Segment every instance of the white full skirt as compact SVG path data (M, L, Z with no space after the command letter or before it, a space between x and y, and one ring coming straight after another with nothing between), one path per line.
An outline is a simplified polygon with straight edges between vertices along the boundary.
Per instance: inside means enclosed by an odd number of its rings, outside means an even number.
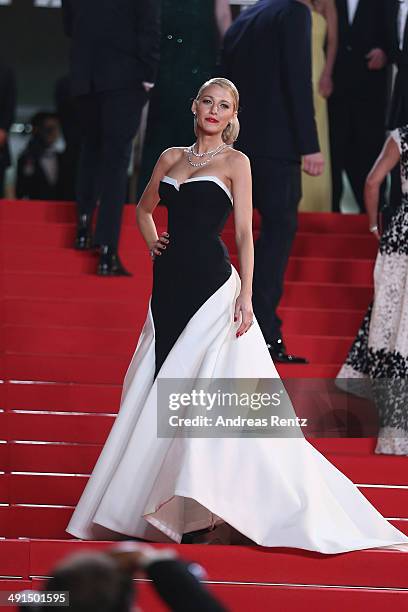
M156 410L157 383L153 382L155 365L154 326L150 309L125 379L120 411L92 474L67 528L68 533L82 539L122 539L126 536L161 542L180 542L183 534L225 521L259 545L270 547L291 547L326 553L335 553L386 546L408 551L408 538L382 517L352 482L328 461L302 436L291 438L158 438ZM233 315L235 301L240 289L239 277L234 268L231 277L193 316L169 354L158 376L165 378L278 378L257 322L246 334L237 339Z

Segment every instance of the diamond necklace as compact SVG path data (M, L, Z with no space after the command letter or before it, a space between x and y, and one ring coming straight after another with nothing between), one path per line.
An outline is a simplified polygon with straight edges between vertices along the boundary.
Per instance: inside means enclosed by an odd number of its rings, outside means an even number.
M203 157L206 155L215 154L218 150L219 149L223 147L225 143L223 143L218 147L215 149L211 150L201 153L199 153L194 150L197 146L197 142L194 143L194 144L189 147L189 149L194 156L197 157Z
M222 151L226 148L233 146L228 144L224 143L215 149L201 154L196 153L194 150L196 143L184 150L187 154L188 163L194 167L202 167L208 164L213 158L216 155ZM198 157L202 157L205 155L209 155L208 159L201 162L192 162L193 156Z

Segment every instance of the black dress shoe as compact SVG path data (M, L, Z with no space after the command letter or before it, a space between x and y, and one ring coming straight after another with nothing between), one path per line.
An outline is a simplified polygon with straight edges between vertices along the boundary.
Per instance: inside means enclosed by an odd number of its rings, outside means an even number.
M100 249L100 257L99 264L97 270L97 274L101 276L132 276L132 274L126 270L121 262L117 253L115 249L106 245L102 245Z
M283 342L282 338L278 338L278 339L272 342L267 342L267 346L271 356L274 362L282 363L287 364L307 364L308 362L306 358L292 355L287 353L285 345Z
M91 225L91 214L83 214L79 216L77 228L77 233L74 248L78 250L90 250L93 246L92 234Z

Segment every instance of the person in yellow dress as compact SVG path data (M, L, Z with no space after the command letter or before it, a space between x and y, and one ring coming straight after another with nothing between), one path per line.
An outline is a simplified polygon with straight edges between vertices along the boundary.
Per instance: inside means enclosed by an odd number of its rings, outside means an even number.
M300 0L312 10L312 66L315 113L321 151L325 160L325 171L320 177L311 177L303 173L302 178L302 187L303 197L300 203L299 210L305 212L329 212L331 208L331 177L329 143L329 134L327 110L327 98L331 95L333 88L332 73L337 51L337 14L334 0Z

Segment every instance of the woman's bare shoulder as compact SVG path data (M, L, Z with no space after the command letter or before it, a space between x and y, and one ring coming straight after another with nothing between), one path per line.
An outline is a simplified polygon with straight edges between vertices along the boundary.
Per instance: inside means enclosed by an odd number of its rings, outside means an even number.
M245 171L250 170L250 161L247 155L242 152L235 149L230 149L228 153L228 163L233 173L237 173Z
M177 162L182 157L186 147L170 147L162 152L160 156L159 160L165 163L173 164Z

